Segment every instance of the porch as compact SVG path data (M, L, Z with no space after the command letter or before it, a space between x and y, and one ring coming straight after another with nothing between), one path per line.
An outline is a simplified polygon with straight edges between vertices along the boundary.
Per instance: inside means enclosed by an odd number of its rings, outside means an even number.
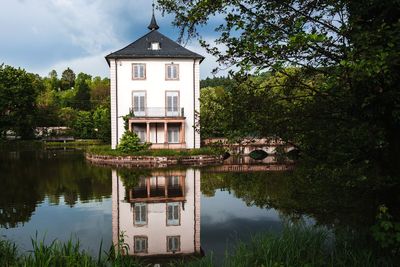
M128 125L129 131L135 132L142 141L152 143L151 149L182 149L186 148L185 133L185 117L164 117L160 118L138 117L133 117L128 120Z
M186 193L185 184L185 175L179 174L174 174L167 176L162 176L140 177L139 184L133 188L128 188L128 202L133 203L153 203L172 202L176 202L185 201L185 191Z

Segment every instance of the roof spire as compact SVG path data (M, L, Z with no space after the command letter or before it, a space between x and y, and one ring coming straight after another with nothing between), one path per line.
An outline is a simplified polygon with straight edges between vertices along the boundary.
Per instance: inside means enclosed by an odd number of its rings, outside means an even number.
M159 29L159 25L158 27L155 17L154 12L155 7L154 0L153 0L152 9L152 18L150 23L148 27L148 29L153 30L151 31L155 30L158 30Z

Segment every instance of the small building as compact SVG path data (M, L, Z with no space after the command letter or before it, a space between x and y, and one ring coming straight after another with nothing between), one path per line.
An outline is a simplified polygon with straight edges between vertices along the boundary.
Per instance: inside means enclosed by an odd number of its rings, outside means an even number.
M110 69L111 89L111 112L112 148L115 149L125 131L125 124L124 117L128 115L128 129L135 132L143 142L152 142L151 148L164 148L175 149L200 147L200 133L194 129L199 127L195 116L199 111L199 79L200 73L199 66L204 57L185 48L170 39L158 31L158 27L153 11L152 19L148 28L150 32L127 46L106 56Z

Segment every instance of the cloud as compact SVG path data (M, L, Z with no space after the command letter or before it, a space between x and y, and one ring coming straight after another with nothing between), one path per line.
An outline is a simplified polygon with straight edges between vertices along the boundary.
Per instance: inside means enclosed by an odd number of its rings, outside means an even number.
M190 44L186 48L192 51L204 56L205 58L200 67L201 75L201 79L204 79L208 77L213 77L212 71L218 67L219 71L214 76L227 76L230 69L235 70L237 68L226 68L226 66L222 66L217 62L217 58L207 53L207 52L204 48L200 46L199 42L196 40L192 40ZM203 39L212 46L217 48L221 51L225 51L226 47L222 44L215 44L215 37L211 36L204 36Z
M55 69L60 72L67 67L72 67L76 72L84 71L94 75L108 76L108 67L105 61L104 56L127 45L148 32L147 26L151 17L151 0L119 0L115 1L103 0L44 0L38 1L32 0L2 1L0 16L0 63L24 68L31 72L37 72L42 75L46 75L50 70ZM175 41L178 37L178 30L171 25L172 15L161 16L160 11L156 11L156 16L161 32ZM215 59L209 56L194 39L187 48L206 56L206 59L201 66L202 77L210 76L211 70L216 66ZM215 34L209 25L205 32L211 36Z
M50 66L47 66L43 68L34 70L34 72L42 76L47 76L49 72L53 69L57 71L58 75L61 76L62 72L69 67L77 74L83 72L92 75L93 77L97 76L104 77L109 77L109 68L104 56L109 53L102 51L97 54L93 54L88 56L80 57L58 62Z

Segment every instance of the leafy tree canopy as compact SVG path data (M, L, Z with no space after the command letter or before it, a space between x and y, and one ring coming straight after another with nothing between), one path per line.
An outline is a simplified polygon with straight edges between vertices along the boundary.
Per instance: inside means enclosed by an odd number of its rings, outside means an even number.
M75 80L76 76L73 70L69 68L67 68L67 69L63 71L60 83L61 90L67 90L72 88L75 84Z
M229 111L226 120L230 122L228 131L237 135L270 136L276 135L293 144L301 150L303 156L316 160L316 167L323 169L329 164L330 168L347 169L349 173L356 168L364 170L363 174L396 177L400 163L400 92L400 45L400 1L366 1L296 1L260 1L254 0L232 1L209 1L159 0L159 4L162 9L175 15L174 24L181 29L181 39L198 36L197 28L203 26L213 17L223 18L223 22L216 29L220 36L214 42L224 49L219 49L211 44L201 40L202 45L214 56L223 67L237 67L236 85L231 88L229 100L225 105ZM264 81L253 76L260 73Z
M6 130L13 130L15 134L24 138L29 138L33 136L33 129L35 125L35 117L37 109L36 103L35 101L37 96L44 88L39 76L31 73L27 73L25 70L13 68L13 67L2 64L0 67L0 136L5 135Z

